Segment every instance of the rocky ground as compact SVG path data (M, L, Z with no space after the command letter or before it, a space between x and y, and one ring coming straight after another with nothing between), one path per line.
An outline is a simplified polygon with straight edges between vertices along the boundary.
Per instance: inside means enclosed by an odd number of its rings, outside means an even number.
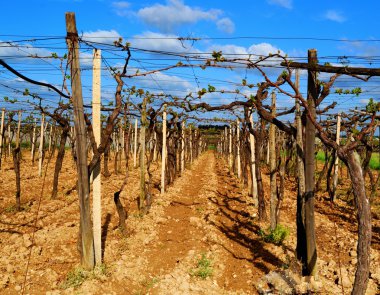
M353 283L356 260L356 233L355 213L342 200L332 205L321 196L316 203L316 223L318 250L318 280L307 281L299 276L299 267L293 258L296 241L295 214L296 184L290 180L286 183L286 191L281 213L281 223L289 228L290 234L282 246L264 242L260 234L260 229L266 229L269 224L258 222L252 202L242 184L228 171L223 160L216 158L213 152L207 152L194 162L161 197L158 191L159 167L153 167L155 184L153 205L149 213L143 217L138 214L135 201L138 195L138 170L132 169L129 173L129 182L120 197L128 212L127 233L123 235L118 228L118 219L113 201L113 193L118 190L124 179L123 173L102 179L103 202L102 223L104 258L104 264L91 273L82 272L79 267L79 257L76 247L79 213L76 191L65 194L75 185L75 172L71 156L67 156L62 171L59 194L57 200L50 200L50 194L54 161L45 165L46 177L38 177L36 165L32 166L26 154L21 165L22 173L22 195L23 212L14 211L14 172L10 161L6 161L1 172L0 185L0 294L233 294L285 294L304 293L308 290L321 294L349 294ZM380 294L380 221L373 218L373 247L370 279L367 294ZM264 173L263 178L266 196L269 191L269 177Z

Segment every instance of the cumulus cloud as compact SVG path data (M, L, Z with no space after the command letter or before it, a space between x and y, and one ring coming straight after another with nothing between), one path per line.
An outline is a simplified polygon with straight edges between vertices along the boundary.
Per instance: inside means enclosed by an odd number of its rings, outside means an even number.
M329 10L325 12L324 17L325 19L336 22L341 23L345 22L346 21L346 17L340 12L335 10Z
M188 24L193 24L199 21L205 20L209 20L213 21L217 20L222 13L222 11L217 9L213 9L206 11L199 8L194 8L184 4L183 0L168 0L166 5L160 4L155 4L152 6L143 8L137 11L137 16L145 23L154 27L158 28L163 31L168 32L172 31L177 26Z
M184 0L167 0L165 4L157 3L150 6L147 6L135 11L130 9L130 3L122 1L118 2L112 2L111 6L116 14L123 17L134 15L147 25L158 29L162 32L167 33L176 31L180 26L195 24L201 21L207 21L215 23L218 29L223 32L231 34L235 31L235 26L231 19L223 16L224 12L219 9L211 9L207 10L197 7L186 5Z
M251 45L248 49L248 52L251 54L266 56L270 54L270 53L273 54L278 53L282 55L286 55L285 54L283 51L276 47L268 43L261 43L259 44L255 44Z
M268 3L272 5L275 5L283 7L288 9L292 9L293 8L293 4L292 2L294 1L290 0L267 0Z
M235 25L234 24L231 20L231 19L224 17L226 18L223 18L219 19L216 23L219 30L226 33L231 34L233 33L235 29Z
M83 34L82 39L87 41L103 43L113 44L114 41L118 40L121 36L117 31L113 30L99 30L92 32L93 31L85 32Z
M0 42L2 45L0 48L0 58L1 58L7 61L8 59L12 61L12 63L26 62L35 63L39 61L39 59L30 58L30 56L34 56L43 57L51 56L51 51L41 48L36 48L31 44L27 43L17 44L3 42L1 39Z
M272 54L279 53L283 55L285 55L284 51L268 43L260 43L258 44L253 44L247 48L245 47L235 45L231 44L227 45L214 45L209 47L208 51L222 51L223 54L227 54L229 58L230 57L236 58L240 56L241 57L243 58L247 56L241 56L244 55L250 55L248 54L263 56L267 56L271 53Z
M134 85L148 90L153 93L162 93L181 96L186 92L190 92L194 90L194 86L187 80L181 78L177 76L173 75L166 74L161 72L150 74L150 75L146 77L135 77L130 79Z

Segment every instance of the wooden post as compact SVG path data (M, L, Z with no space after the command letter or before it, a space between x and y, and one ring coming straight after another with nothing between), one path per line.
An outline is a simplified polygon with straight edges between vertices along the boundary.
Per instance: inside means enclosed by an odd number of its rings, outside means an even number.
M22 112L18 110L18 124L16 134L16 144L14 149L13 150L13 157L14 169L16 176L16 206L18 211L22 210L21 209L21 203L20 198L21 194L20 167L20 157L21 153L20 148L20 133L22 116Z
M133 158L134 168L138 167L137 166L137 139L138 127L138 123L137 119L135 119L135 123L134 136L134 149Z
M157 134L155 130L153 130L153 145L154 143L153 152L153 162L156 162L157 160Z
M253 200L254 206L258 207L258 200L257 187L256 172L256 168L255 149L255 139L254 135L250 133L249 141L250 141L251 162L250 164L251 170L251 179L252 183L251 188L251 192ZM250 119L250 123L253 129L253 116L251 113Z
M314 203L315 183L315 139L316 129L308 115L306 118L305 135L305 194L304 198L305 206L305 224L307 257L306 264L306 275L316 275L317 255L315 232ZM315 119L316 117L315 102L318 97L317 72L308 69L308 91L307 102L311 117ZM310 66L317 64L317 53L315 49L308 50L308 62Z
M165 176L166 156L166 141L167 137L166 132L166 108L166 104L164 107L163 115L162 120L163 118L162 127L162 137L163 135L162 142L162 153L161 172L161 194L164 194L165 190Z
M181 145L181 175L183 175L185 168L185 123L183 120L182 124L182 128Z
M197 129L194 129L194 144L193 142L194 146L194 158L196 159L198 155L198 149L197 151L198 145L197 140L198 142L197 133Z
M3 148L3 142L4 144L3 140L4 126L5 114L5 110L3 107L2 112L2 114L0 130L0 170L1 168L1 162L2 154L4 149Z
M5 140L3 140L4 128L5 110L3 107L2 112L2 116L0 128L0 171L2 168L2 157L4 149L3 147Z
M192 165L193 159L193 138L192 133L192 129L190 126L189 134L190 132L190 137L188 138L190 138L189 142L190 150L190 162Z
M305 175L304 158L303 135L303 128L301 118L300 101L296 97L295 104L295 123L297 131L296 138L296 146L297 168L298 181L297 204L296 220L297 228L297 243L296 250L297 258L301 263L305 263L306 259L306 244L305 221L305 208L304 204L305 184ZM299 89L299 71L297 68L296 73L296 88Z
M236 151L237 171L237 175L240 180L241 176L241 169L240 152L240 123L238 119L236 121L236 135L237 133L236 143L237 153Z
M93 214L93 224L94 246L95 264L97 265L101 264L102 260L101 237L101 167L101 158L97 163L93 170L92 176L93 178L93 204L92 208ZM93 74L92 97L92 109L93 131L97 147L101 141L101 50L97 49L93 49Z
M145 200L146 196L145 177L146 172L145 163L145 157L146 141L145 136L146 132L146 128L148 124L147 115L147 109L146 111L148 97L144 97L143 100L141 107L141 114L140 137L140 158L139 156L140 162L140 190L139 209L141 213L145 214L146 212Z
M119 166L118 162L119 154L119 136L117 126L115 131L114 129L113 135L113 139L115 151L114 156L114 166L115 174L118 175L119 171Z
M125 152L124 154L125 148L125 138L124 129L125 124L122 122L119 127L119 138L121 151L120 152L120 164L121 166L121 161L123 157L123 154L125 157Z
M74 126L76 135L77 171L78 176L77 189L79 197L80 207L80 234L81 264L86 269L94 269L94 255L93 234L90 208L89 187L89 180L87 160L87 151L86 147L87 141L86 127L84 117L82 90L79 59L79 52L78 35L76 27L75 17L75 13L67 12L66 17L67 43L69 52L69 60L71 71L71 81L73 108L74 120Z
M11 124L8 124L8 154L10 157L12 153L11 149L12 141L12 137L13 137L11 133Z
M16 136L16 149L20 147L20 134L21 126L22 114L21 110L19 111L18 112L18 124Z
M34 162L35 145L36 139L36 131L37 119L35 118L34 120L33 131L31 147L31 160L33 164Z
M338 182L338 177L339 159L337 153L337 151L334 152L336 153L334 165L333 185L333 196L332 198L334 202L336 195L336 190ZM339 113L337 116L336 136L336 142L339 146L340 140L341 120L341 116Z
M230 124L229 133L229 141L228 156L228 160L230 172L232 169L232 127Z
M51 152L52 138L53 129L53 125L51 122L50 126L49 137L48 146L48 150L49 154Z
M202 152L202 142L203 142L202 140L201 133L200 129L198 129L199 135L198 147L197 152L197 157L199 157Z
M40 137L39 148L39 161L38 170L38 174L41 178L42 174L43 154L44 142L44 134L45 120L45 116L43 113L41 116Z
M277 219L277 210L278 204L277 189L277 171L276 166L277 168L276 145L276 127L274 124L270 124L269 135L269 144L270 166L270 227L273 231L276 228L278 220ZM272 91L272 106L271 112L272 116L276 117L276 94Z

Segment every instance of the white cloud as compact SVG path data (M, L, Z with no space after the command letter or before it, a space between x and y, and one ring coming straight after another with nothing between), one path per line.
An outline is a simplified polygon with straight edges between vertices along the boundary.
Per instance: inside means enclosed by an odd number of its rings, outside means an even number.
M132 47L149 50L161 51L180 52L200 52L191 46L193 44L189 44L182 42L178 40L179 36L172 34L168 34L156 33L148 31L142 34L133 36L133 37L130 41Z
M80 59L80 65L83 66L92 66L93 62L93 55L92 53L84 52L80 52L80 56L79 61Z
M330 10L326 11L323 17L328 20L341 23L345 22L346 20L345 16L340 12L335 10Z
M277 5L288 9L292 9L293 8L293 4L292 2L294 1L290 0L267 0L268 3L272 5Z
M213 9L206 11L199 8L195 8L185 5L182 0L168 0L166 5L159 4L155 4L152 6L143 8L137 11L137 15L143 22L147 24L158 28L165 32L173 31L176 26L187 24L193 24L199 21L203 20L207 20L216 21L223 11L217 9Z
M274 54L278 53L282 55L285 55L285 53L281 50L274 46L268 43L261 43L259 44L254 44L249 47L248 50L249 53L252 54L264 56L268 56L270 54Z
M131 13L128 10L128 8L132 5L128 2L122 1L115 1L117 2L112 2L111 5L112 6L115 13L119 16L127 16Z
M183 96L184 93L194 91L194 86L188 81L177 76L173 75L169 75L161 72L157 72L149 75L146 77L141 76L139 77L135 77L130 79L131 84L135 85L139 88L140 87L148 90L153 93L162 93L174 95ZM132 73L134 69L130 69Z
M29 62L34 63L40 60L37 58L30 58L31 56L42 57L46 57L51 56L52 52L45 49L37 48L30 44L26 43L20 44L21 43L16 44L10 43L3 43L0 39L0 43L3 45L0 48L0 58L6 60L11 59L12 63L24 62Z
M104 43L113 44L114 41L118 40L121 36L117 31L113 30L108 30L110 31L104 30L98 30L94 32L91 31L83 33L82 39L93 42Z
M220 18L216 23L219 30L226 33L231 34L233 33L235 29L235 25L234 24L231 20L232 19L226 18Z
M257 44L253 44L248 48L231 44L227 45L213 45L206 49L210 52L215 51L222 51L222 54L227 55L228 58L245 58L248 57L243 55L249 55L249 54L262 56L264 57L270 55L268 54L273 54L280 53L281 55L285 55L285 52L278 48L268 43L261 43ZM250 59L254 60L257 58L253 57Z

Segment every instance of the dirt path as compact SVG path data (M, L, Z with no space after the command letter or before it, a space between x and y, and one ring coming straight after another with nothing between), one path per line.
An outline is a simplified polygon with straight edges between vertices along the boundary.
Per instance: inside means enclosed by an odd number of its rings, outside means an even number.
M130 263L121 267L131 268L121 276L132 281L129 291L133 294L256 294L255 284L261 276L283 262L271 252L283 253L281 247L263 244L257 234L259 227L250 216L254 209L247 195L242 193L242 189L236 178L230 175L223 161L215 158L213 152L207 152L198 159L189 170L171 186L164 196L157 197L156 201L150 213L142 219L136 232L145 232L139 239L137 234L129 241L128 250L121 258L130 261L131 257L138 257L138 261L134 264ZM197 274L197 263L203 255L211 264L210 278L202 279ZM110 288L115 290L115 285Z

